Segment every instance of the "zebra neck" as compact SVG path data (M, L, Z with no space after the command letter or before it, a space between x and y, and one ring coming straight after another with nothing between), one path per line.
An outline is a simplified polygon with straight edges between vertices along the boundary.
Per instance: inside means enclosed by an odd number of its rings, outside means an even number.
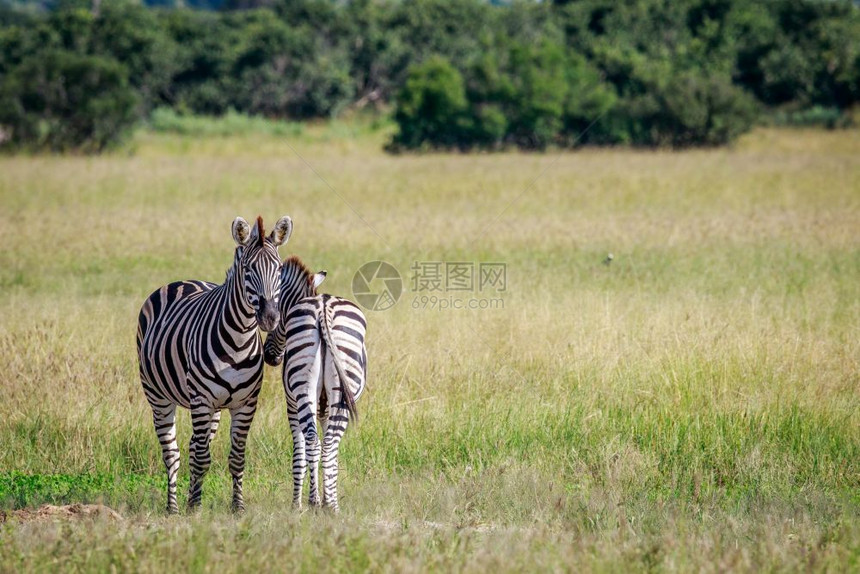
M239 344L246 342L250 338L255 336L258 325L254 308L247 303L242 282L239 271L234 268L228 276L224 284L219 287L219 302L222 309L221 317L222 327L233 336L235 342Z

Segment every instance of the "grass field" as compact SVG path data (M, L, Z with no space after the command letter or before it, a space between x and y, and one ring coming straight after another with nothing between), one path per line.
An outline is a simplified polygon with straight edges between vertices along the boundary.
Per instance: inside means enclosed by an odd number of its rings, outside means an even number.
M0 157L0 509L34 508L43 503L104 502L124 516L124 521L8 521L0 527L0 571L44 570L356 571L593 571L858 570L860 558L860 131L756 131L731 149L677 153L621 150L550 154L388 156L378 151L386 133L336 124L280 136L197 137L140 132L130 147L105 157ZM349 296L355 269L371 259L392 262L404 277L405 292L397 307L368 314L369 388L341 451L341 514L290 510L290 441L279 371L267 368L261 405L251 431L245 493L248 513L231 515L225 425L216 439L201 512L193 516L165 517L164 473L148 407L138 384L134 342L138 307L153 289L176 278L221 280L232 258L231 220L261 213L270 224L285 212L295 219L294 235L281 254L298 253L312 266L329 270L326 291ZM504 262L508 269L502 309L425 310L410 281L413 261ZM184 411L179 422L183 460L179 492L185 496L190 419ZM486 297L486 293L444 293L444 297Z

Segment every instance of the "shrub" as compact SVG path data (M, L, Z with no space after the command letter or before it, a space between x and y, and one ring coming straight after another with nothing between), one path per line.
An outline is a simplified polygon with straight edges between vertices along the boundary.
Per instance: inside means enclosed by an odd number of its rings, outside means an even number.
M508 121L505 115L497 104L479 104L472 107L469 120L464 122L467 129L468 141L481 148L497 148L501 146L508 129ZM462 142L461 147L465 147L465 142Z
M642 93L622 100L613 112L615 121L625 126L624 140L635 145L684 147L691 146L710 146L728 143L752 127L755 117L755 106L753 98L739 87L733 85L729 77L692 70L678 72L655 67L662 72L651 75L645 74L639 77L644 87Z
M116 60L95 56L84 56L62 50L53 50L29 57L7 75L0 90L0 122L9 132L9 143L36 149L49 149L53 151L76 149L87 152L98 152L118 141L135 121L136 94L128 84L126 69Z
M509 107L510 123L509 137L520 147L527 149L543 149L552 142L561 129L565 101L568 95L568 86L565 80L565 55L562 47L547 41L535 47L515 45L510 53L512 83L514 87L512 100Z
M154 12L142 5L125 0L102 1L98 15L93 21L90 53L118 60L128 69L128 81L136 89L143 112L147 112L165 100L169 92L173 77L179 70L179 48L155 17Z
M287 117L301 119L334 115L350 102L354 94L354 83L350 76L349 60L344 50L326 46L310 28L290 26L273 16L253 23L239 51L232 75L240 79L234 94L240 111L272 117Z
M612 87L604 82L599 72L580 55L572 53L566 66L566 78L568 89L562 117L562 134L567 145L581 145L589 143L604 144L612 144L621 142L624 136L615 130L609 115L616 105L618 98Z
M448 148L467 145L464 113L468 107L462 75L444 58L436 56L409 70L404 87L397 96L397 108L394 117L400 129L393 141L393 148L416 148L424 144L431 147Z
M334 116L349 107L385 110L393 103L400 130L392 148L500 148L509 145L541 150L550 145L625 144L652 146L719 145L748 129L754 115L791 114L771 121L843 125L848 111L860 103L860 4L846 0L769 0L765 2L713 0L614 2L607 0L536 2L488 2L481 0L351 0L212 0L224 10L206 11L165 7L181 5L173 0L49 0L0 2L0 89L8 103L0 113L6 120L0 139L8 139L12 121L17 127L15 141L46 142L47 147L62 148L60 131L81 132L79 126L58 127L64 112L46 106L39 121L23 119L33 106L19 100L17 90L27 87L44 92L81 79L47 76L59 71L57 63L33 63L43 53L59 51L121 64L139 103L134 113L143 120L157 108L168 106L177 112L221 116L232 110L248 115L299 120ZM25 63L45 81L38 87L18 69ZM189 0L186 7L208 5L210 0ZM98 148L99 136L87 146Z
M729 78L714 75L706 76L696 71L677 75L669 82L661 98L663 119L656 126L666 132L659 138L676 147L699 145L711 146L727 144L752 127L754 119L754 104L751 96L732 84Z

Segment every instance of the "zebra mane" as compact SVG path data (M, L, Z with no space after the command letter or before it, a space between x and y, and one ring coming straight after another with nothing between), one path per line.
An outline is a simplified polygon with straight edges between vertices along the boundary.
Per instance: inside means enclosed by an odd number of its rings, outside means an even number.
M243 250L243 246L237 246L234 252L234 259L233 261L226 271L225 276L225 282L230 280L230 279L235 273L237 265L237 262L241 259L241 255Z
M257 230L259 245L263 246L265 238L264 234L264 230L262 217L258 215L257 220Z
M293 268L297 270L299 274L304 275L309 286L312 286L314 275L313 271L306 265L298 255L292 255L283 261L283 267L286 271L287 268Z

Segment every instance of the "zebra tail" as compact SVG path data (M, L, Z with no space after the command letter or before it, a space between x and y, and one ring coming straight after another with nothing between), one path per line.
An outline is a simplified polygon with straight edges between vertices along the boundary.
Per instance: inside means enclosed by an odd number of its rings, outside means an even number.
M333 361L339 378L342 395L348 412L351 419L358 420L358 414L354 396L350 387L341 362L337 348L334 342L331 330L331 325L333 310L325 300L322 316L322 335L332 355Z

